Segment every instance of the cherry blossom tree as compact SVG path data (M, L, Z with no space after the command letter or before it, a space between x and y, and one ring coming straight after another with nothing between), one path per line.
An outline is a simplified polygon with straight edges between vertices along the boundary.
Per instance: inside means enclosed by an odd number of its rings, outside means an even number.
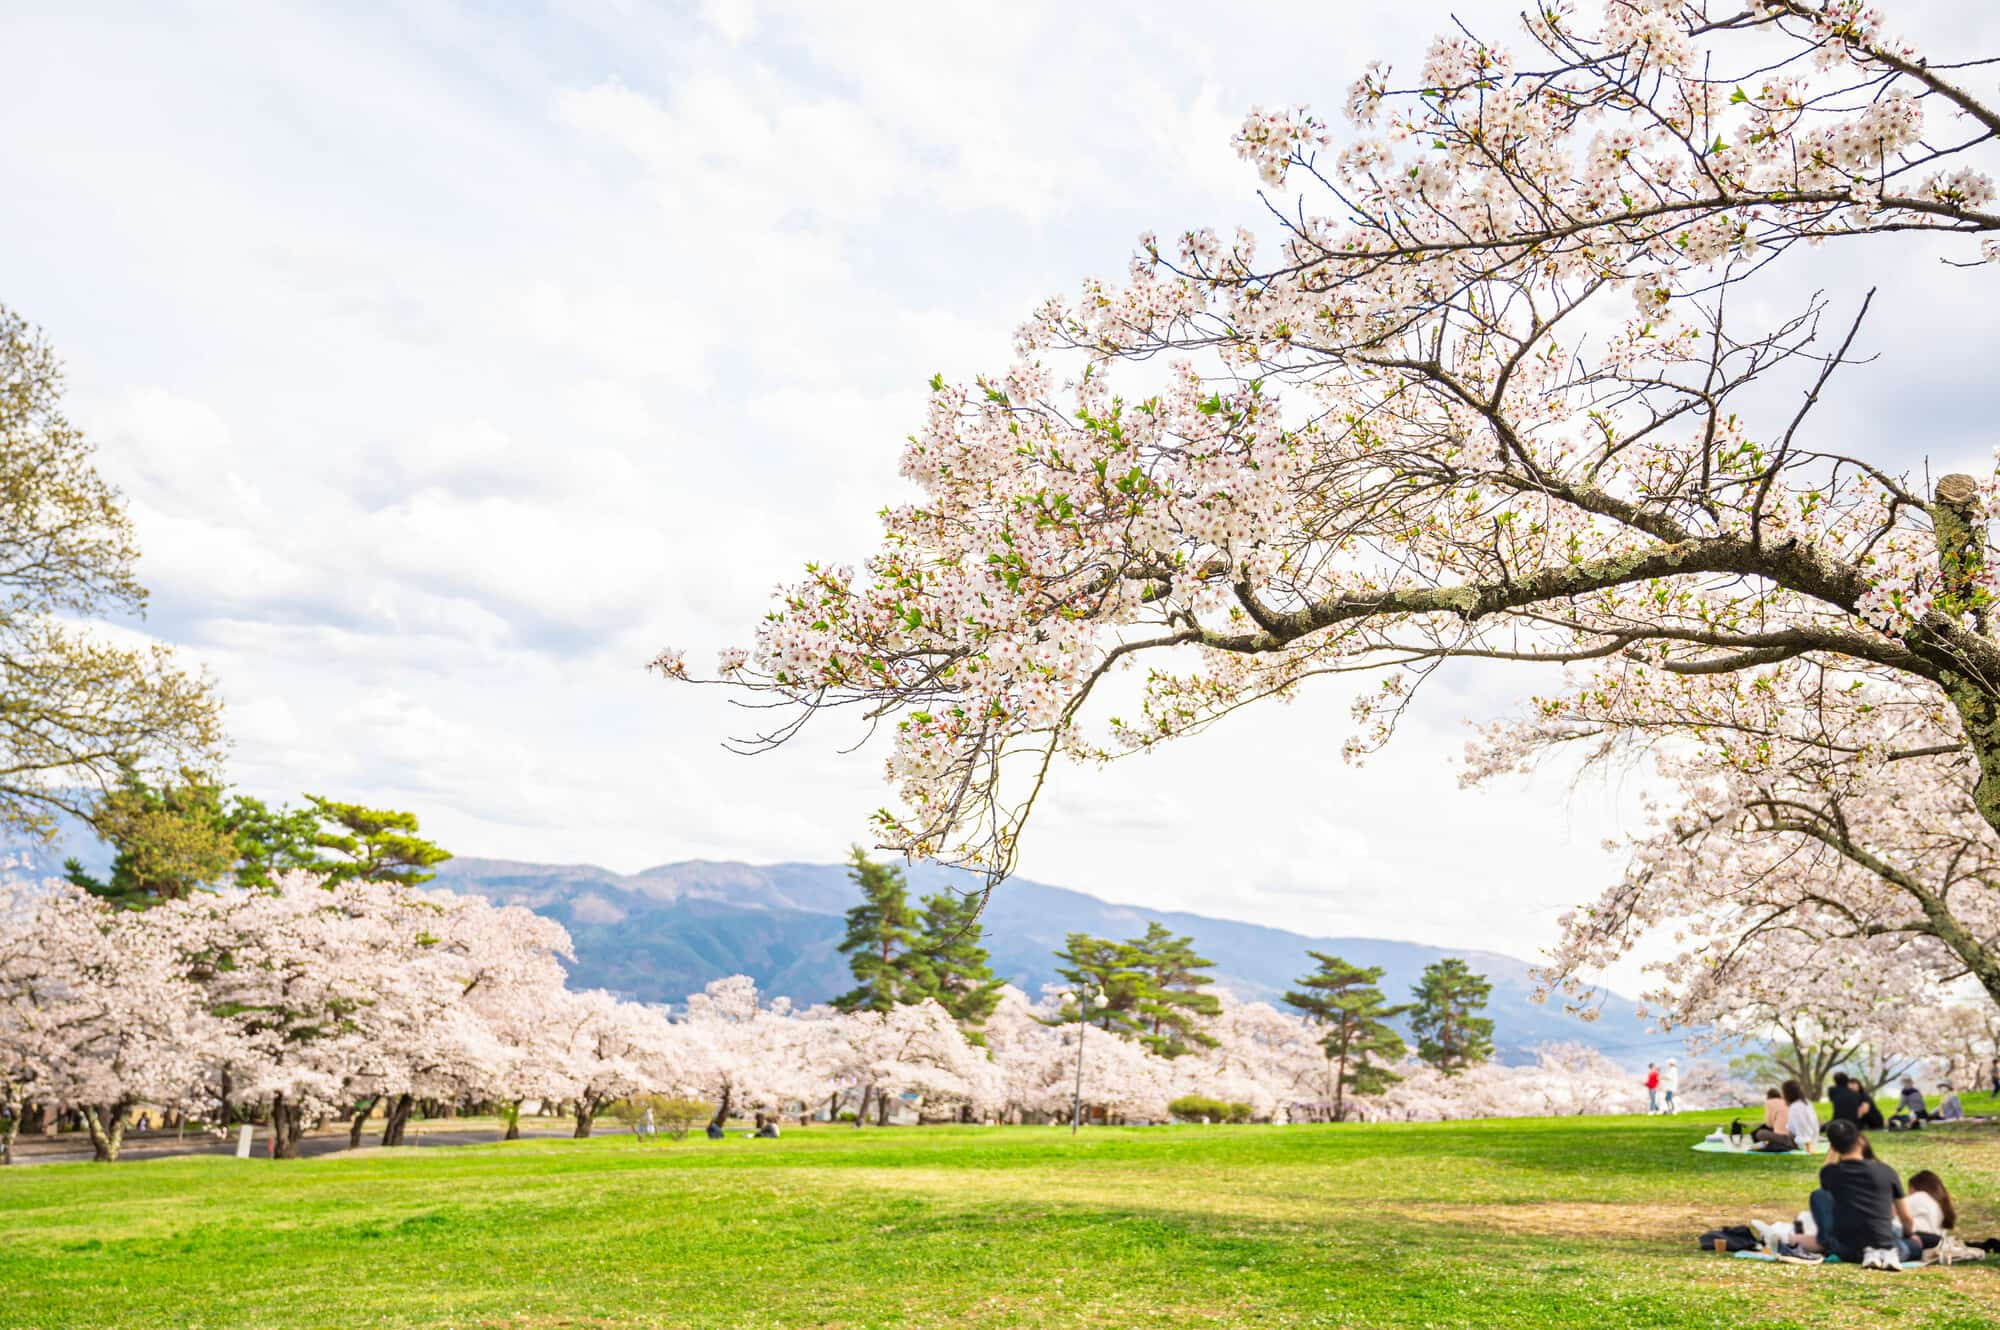
M1327 1109L1323 1099L1326 1059L1319 1032L1302 1019L1261 1002L1242 1002L1227 993L1217 993L1220 1013L1203 1028L1216 1041L1214 1047L1172 1061L1175 1094L1194 1093L1251 1106L1253 1117L1263 1121L1290 1115L1295 1108L1304 1114Z
M569 1058L568 1088L565 1097L573 1104L576 1139L588 1138L597 1114L614 1101L645 1091L681 1092L684 1088L675 1070L684 1065L679 1039L663 1013L656 1009L622 1001L600 990L564 995L557 1020L567 1032L565 1043Z
M201 987L204 1004L221 1017L231 1036L218 1062L227 1100L269 1116L275 1158L292 1158L306 1126L348 1101L355 1085L368 1076L407 1083L449 1056L445 1049L467 1029L452 1013L464 990L459 958L435 944L438 906L407 888L371 883L326 884L305 873L286 873L266 892L200 893L147 914L148 922L163 915L177 920L184 965Z
M199 993L178 966L178 931L111 908L68 883L0 884L0 1075L9 1116L4 1157L9 1162L23 1104L30 1097L47 1108L79 1110L99 1162L116 1162L130 1116L140 1103L185 1106L199 1097L204 1059L226 1045L226 1036L204 1010Z
M1303 109L1252 112L1237 140L1270 189L1265 230L1144 240L1127 276L1044 304L1018 333L1014 366L965 386L934 379L929 413L902 460L921 497L886 511L882 544L861 571L818 563L780 593L752 648L723 651L719 677L796 709L761 740L780 743L817 711L850 706L895 728L881 839L907 852L1008 872L1022 827L1055 757L1107 758L1194 733L1248 704L1288 698L1317 676L1363 671L1379 678L1349 750L1385 741L1417 683L1452 658L1572 664L1581 674L1547 709L1604 697L1638 717L1626 733L1669 730L1698 745L1717 739L1657 697L1803 690L1809 675L1863 671L1937 714L1936 758L1950 758L1983 838L2000 822L2000 646L1990 634L1989 477L1946 476L1931 489L1823 442L1813 408L1850 355L1866 299L1840 309L1786 292L1799 245L1928 244L1963 264L2000 257L1990 169L2000 117L1973 86L1965 53L1914 50L1857 0L1609 0L1587 7L1555 0L1530 12L1519 49L1460 31L1435 41L1413 79L1371 66L1345 95L1341 126ZM1092 725L1091 697L1114 671L1144 664L1138 704ZM654 663L669 677L690 675L672 649Z
M733 1113L749 1109L780 1113L790 1104L817 1102L832 1082L842 1049L837 1016L830 1008L812 1013L813 1020L796 1017L787 998L761 1004L753 979L738 974L708 984L702 993L690 995L681 1025L693 1054L689 1074L692 1083L715 1105L712 1123L721 1127Z

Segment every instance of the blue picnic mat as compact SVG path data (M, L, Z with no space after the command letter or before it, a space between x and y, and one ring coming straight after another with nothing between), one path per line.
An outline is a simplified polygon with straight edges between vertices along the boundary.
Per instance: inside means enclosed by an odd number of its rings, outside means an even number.
M1717 1141L1704 1139L1690 1148L1698 1152L1770 1157L1800 1157L1807 1156L1809 1152L1800 1150L1773 1152L1734 1147L1726 1141Z

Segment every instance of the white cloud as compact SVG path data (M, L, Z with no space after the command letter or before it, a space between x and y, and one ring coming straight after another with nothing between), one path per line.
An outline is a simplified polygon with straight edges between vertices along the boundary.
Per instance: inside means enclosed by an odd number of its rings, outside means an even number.
M294 798L302 788L409 805L458 850L635 868L675 857L828 858L863 833L881 768L837 722L755 761L721 749L759 720L712 691L669 688L640 668L660 644L707 650L751 637L769 587L811 558L857 561L867 553L928 377L1002 366L1012 329L1040 297L1121 269L1138 232L1258 220L1254 178L1227 142L1249 103L1334 102L1365 58L1388 54L1410 69L1444 16L1437 8L1373 0L1288 13L1282 34L1216 38L1209 13L1176 3L1134 15L1043 3L991 6L562 0L547 12L319 7L40 7L15 19L0 57L0 101L39 131L0 140L0 245L25 256L3 298L45 326L70 360L71 412L102 444L105 472L130 492L155 603L147 628L207 660L230 697L237 778L260 794ZM1524 670L1439 677L1392 751L1359 770L1338 761L1343 698L1330 689L1142 760L1058 774L1028 845L1024 872L1106 894L1332 932L1383 932L1532 952L1559 906L1590 896L1610 872L1598 842L1630 820L1630 791L1560 777L1467 794L1444 758L1463 746L1462 717L1489 715L1534 685ZM1882 368L1852 371L1821 427L1955 462L1986 447L1982 355L1996 314L1976 276L1901 261L1875 275ZM1919 38L1953 26L1994 44L1996 15L1930 0L1897 12ZM1487 34L1512 26L1512 0L1466 0L1460 15ZM1930 322L1965 330L1921 364L1903 354ZM1830 267L1827 287L1850 302L1864 274Z

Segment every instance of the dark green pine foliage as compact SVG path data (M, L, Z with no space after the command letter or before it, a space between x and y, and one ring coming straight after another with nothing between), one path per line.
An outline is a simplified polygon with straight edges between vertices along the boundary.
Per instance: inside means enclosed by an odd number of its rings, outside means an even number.
M1077 932L1067 934L1065 946L1056 953L1057 973L1076 990L1088 986L1093 992L1088 1013L1091 1023L1113 1033L1138 1038L1148 1032L1142 1009L1147 977L1130 945ZM1073 1023L1079 1019L1077 1000L1073 995L1065 1000L1053 1023Z
M1208 973L1214 963L1194 952L1192 937L1176 936L1159 922L1152 922L1144 935L1125 944L1132 966L1144 976L1136 1012L1144 1029L1140 1039L1156 1054L1172 1059L1199 1048L1212 1048L1219 1042L1202 1028L1202 1022L1221 1013L1219 998L1204 990L1213 979Z
M1429 965L1413 990L1411 1028L1417 1042L1417 1056L1448 1078L1492 1057L1494 1021L1481 1015L1492 988L1485 976L1472 972L1464 960L1452 956Z
M234 834L238 859L233 875L236 885L257 890L273 890L277 876L294 869L328 876L335 865L317 853L322 828L317 813L310 809L295 809L282 805L273 807L252 796L236 796L231 802L225 823Z
M858 987L834 999L833 1006L844 1012L864 1010L884 1011L913 998L907 997L906 957L916 941L915 922L902 872L891 865L873 863L859 846L852 848L849 864L850 876L860 890L863 900L846 913L847 932L838 949L847 956Z
M1388 1022L1409 1008L1387 1005L1378 986L1383 969L1358 967L1330 954L1308 951L1318 968L1296 981L1299 987L1285 994L1284 1000L1320 1028L1328 1066L1327 1096L1334 1121L1344 1120L1348 1095L1375 1095L1401 1079L1384 1065L1402 1057L1406 1044Z
M915 936L904 958L904 1001L936 1000L960 1025L975 1043L984 1043L978 1032L997 1004L1003 983L992 971L978 918L982 898L949 891L924 898L916 923Z
M332 853L323 859L328 884L354 880L415 885L431 880L436 875L426 870L452 857L450 853L419 835L420 827L417 815L405 811L377 809L309 794L305 796L318 818L332 828L318 830L313 843L315 849Z

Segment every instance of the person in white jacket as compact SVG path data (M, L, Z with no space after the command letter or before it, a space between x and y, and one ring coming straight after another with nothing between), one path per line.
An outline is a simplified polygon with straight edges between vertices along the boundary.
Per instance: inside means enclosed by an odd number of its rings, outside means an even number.
M1679 1077L1677 1060L1670 1057L1662 1074L1661 1084L1663 1103L1662 1111L1667 1114L1675 1114L1678 1110L1676 1097Z
M1789 1101L1788 1112L1788 1131L1799 1150L1810 1151L1816 1148L1820 1131L1820 1124L1812 1101L1806 1099L1795 1081L1787 1081L1785 1087Z

